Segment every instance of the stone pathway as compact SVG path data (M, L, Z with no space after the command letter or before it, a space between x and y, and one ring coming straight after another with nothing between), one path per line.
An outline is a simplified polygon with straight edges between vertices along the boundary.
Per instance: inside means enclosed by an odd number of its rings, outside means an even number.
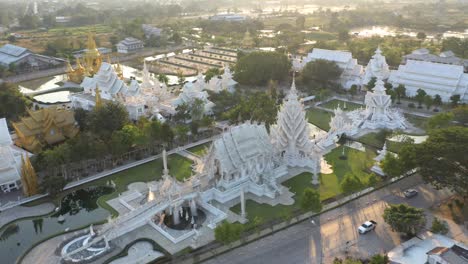
M44 203L39 205L31 207L18 206L13 208L8 209L4 211L0 212L0 228L7 224L11 222L22 218L38 216L47 214L51 212L55 209L55 205L52 203Z
M152 244L148 242L138 242L130 247L128 250L128 255L126 256L110 262L110 264L126 264L130 263L139 264L143 264L148 263L162 256L165 256L161 252L153 250Z

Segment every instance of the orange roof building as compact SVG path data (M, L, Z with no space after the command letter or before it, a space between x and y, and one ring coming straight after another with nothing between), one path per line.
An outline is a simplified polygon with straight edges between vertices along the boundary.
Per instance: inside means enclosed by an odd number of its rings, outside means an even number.
M36 153L42 150L43 146L52 145L64 141L65 139L75 137L79 130L72 111L55 107L49 107L51 108L46 108L35 111L28 110L29 117L21 118L21 121L16 123L12 123L17 135L17 139L15 140L15 144L31 152Z

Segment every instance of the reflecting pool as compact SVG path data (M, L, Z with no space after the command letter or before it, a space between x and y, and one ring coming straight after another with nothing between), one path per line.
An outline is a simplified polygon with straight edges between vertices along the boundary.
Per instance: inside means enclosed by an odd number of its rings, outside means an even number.
M100 196L111 193L113 189L109 187L102 187L91 187L75 191L65 196L61 201L61 205L59 210L51 215L43 217L39 217L17 221L7 225L0 230L0 256L2 256L1 263L15 263L16 259L34 244L43 239L62 232L69 228L70 230L86 226L96 222L103 221L110 215L108 211L98 206L96 202ZM58 219L61 214L64 218L64 221L60 223Z

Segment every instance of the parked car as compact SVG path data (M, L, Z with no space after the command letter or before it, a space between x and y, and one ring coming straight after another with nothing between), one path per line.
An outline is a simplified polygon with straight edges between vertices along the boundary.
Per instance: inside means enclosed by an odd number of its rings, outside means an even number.
M418 191L414 189L407 189L409 190L405 190L403 193L406 198L411 198L417 195L418 195Z
M375 228L377 224L375 221L371 220L367 221L360 226L358 227L358 231L360 234L364 234L375 229Z

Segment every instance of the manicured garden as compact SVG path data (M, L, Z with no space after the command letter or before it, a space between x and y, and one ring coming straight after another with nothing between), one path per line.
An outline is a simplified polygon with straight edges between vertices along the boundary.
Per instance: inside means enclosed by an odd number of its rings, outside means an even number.
M427 124L428 118L418 116L410 114L406 114L404 115L407 121L414 125L414 126L423 130L426 130L426 126Z
M335 99L334 99L324 103L320 104L319 106L329 109L335 110L339 105L344 111L352 111L361 108L365 107L364 105L356 103L350 102L346 102L341 100ZM346 109L345 107L346 105Z
M196 155L201 157L202 156L206 154L209 148L211 143L206 143L188 149L186 150Z
M308 120L308 122L313 124L321 129L328 131L330 128L329 124L333 114L330 112L313 108L307 110L306 116Z
M347 173L353 173L366 185L371 174L369 170L374 163L373 158L377 155L371 150L361 151L351 148L345 147L345 154L347 159L340 159L343 149L340 147L333 150L324 157L332 167L333 173L329 174L321 174L319 190L321 201L326 200L334 197L342 193L340 184L342 180ZM267 204L260 204L251 200L246 200L246 207L247 217L251 222L256 218L265 221L270 221L274 219L290 217L293 211L300 209L300 201L306 188L313 187L312 182L312 177L311 173L302 173L282 183L285 186L289 188L291 192L295 193L295 203L289 206L283 205L271 206ZM229 209L240 214L240 203Z

